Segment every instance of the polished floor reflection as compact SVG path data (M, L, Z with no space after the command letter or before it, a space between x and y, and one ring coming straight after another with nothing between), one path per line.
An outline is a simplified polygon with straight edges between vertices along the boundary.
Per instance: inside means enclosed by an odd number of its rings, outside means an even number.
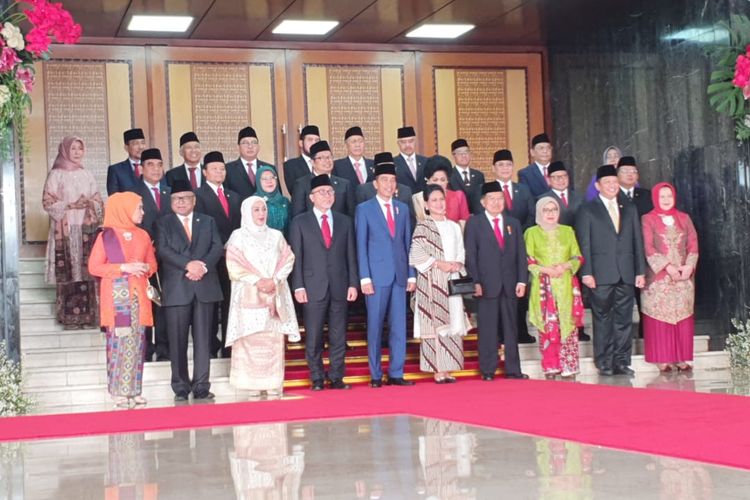
M558 499L618 499L651 498L671 499L746 498L750 487L750 472L669 458L622 452L573 442L529 436L430 419L400 416L305 423L282 423L184 431L115 435L3 445L0 457L0 497L29 500L42 499L282 499Z

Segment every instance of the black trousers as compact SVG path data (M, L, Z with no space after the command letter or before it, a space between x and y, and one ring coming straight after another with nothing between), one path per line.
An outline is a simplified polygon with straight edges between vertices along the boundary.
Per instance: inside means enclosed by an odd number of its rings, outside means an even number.
M597 284L596 288L590 290L591 307L593 319L593 341L595 364L598 369L611 369L618 366L627 366L631 365L632 345L632 313L634 301L634 286L621 281L617 284L601 285Z
M530 335L528 331L527 319L527 315L529 304L528 292L530 289L529 285L526 287L527 293L522 297L517 299L517 322L518 338L521 339L528 338Z
M172 306L164 307L166 317L169 340L171 367L171 386L175 394L186 396L191 392L196 396L203 397L210 389L210 341L209 334L216 303L205 303L194 299L191 304L180 306ZM193 374L192 381L189 375L187 350L188 346L188 337L191 326L193 341Z
M505 374L520 374L521 372L518 344L517 317L517 299L513 291L503 290L499 296L494 298L480 297L476 299L478 314L478 338L479 364L481 373L489 375L495 373L498 365L498 342L501 337L505 347Z
M146 338L146 350L147 360L151 360L154 354L159 358L169 358L169 344L166 323L166 319L163 308L152 302L152 313L154 321L154 326L147 328L145 332ZM152 286L158 287L156 274L149 279Z
M328 376L331 381L337 381L343 378L345 369L346 337L348 318L348 304L346 300L338 300L331 298L330 290L323 299L303 304L303 319L305 327L306 360L310 371L310 380L315 381L324 381L325 373L323 362L324 335L323 330L326 318L328 322L329 364Z
M217 264L217 271L223 296L223 301L216 303L216 307L211 322L211 329L210 333L211 343L211 354L216 357L226 347L226 336L229 313L229 307L231 296L231 281L229 278L225 258L222 257ZM219 326L221 326L221 333L219 333Z

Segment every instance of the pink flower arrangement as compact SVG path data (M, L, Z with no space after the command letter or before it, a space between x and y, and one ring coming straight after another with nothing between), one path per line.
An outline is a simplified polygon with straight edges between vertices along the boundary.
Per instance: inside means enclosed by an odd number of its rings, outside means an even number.
M735 66L735 71L734 78L732 81L735 87L742 89L745 100L750 99L750 44L746 48L746 53L738 55Z
M47 51L52 37L60 43L73 44L79 40L81 33L81 27L74 22L70 13L63 9L62 4L58 3L50 3L46 0L27 0L26 3L30 4L33 8L23 11L33 28L26 34L27 50L37 57Z

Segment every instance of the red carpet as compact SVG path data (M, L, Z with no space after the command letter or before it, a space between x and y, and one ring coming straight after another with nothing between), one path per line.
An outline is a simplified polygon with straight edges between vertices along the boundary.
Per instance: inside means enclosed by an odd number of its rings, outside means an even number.
M750 398L724 395L541 381L517 381L497 380L491 383L465 379L454 385L419 384L411 388L387 387L377 390L361 387L348 391L323 391L315 394L308 390L291 391L305 399L246 403L214 404L91 413L15 417L0 419L0 441L68 437L85 435L223 426L276 421L294 421L404 414L463 422L469 424L542 436L565 439L625 450L664 455L741 468L750 470L750 431L747 426L750 415Z

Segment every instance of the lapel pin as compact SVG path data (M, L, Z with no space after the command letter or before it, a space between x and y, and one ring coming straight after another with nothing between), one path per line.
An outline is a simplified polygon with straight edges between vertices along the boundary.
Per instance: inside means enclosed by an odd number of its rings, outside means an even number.
M506 228L508 235L512 235L512 231L511 226L506 226Z

